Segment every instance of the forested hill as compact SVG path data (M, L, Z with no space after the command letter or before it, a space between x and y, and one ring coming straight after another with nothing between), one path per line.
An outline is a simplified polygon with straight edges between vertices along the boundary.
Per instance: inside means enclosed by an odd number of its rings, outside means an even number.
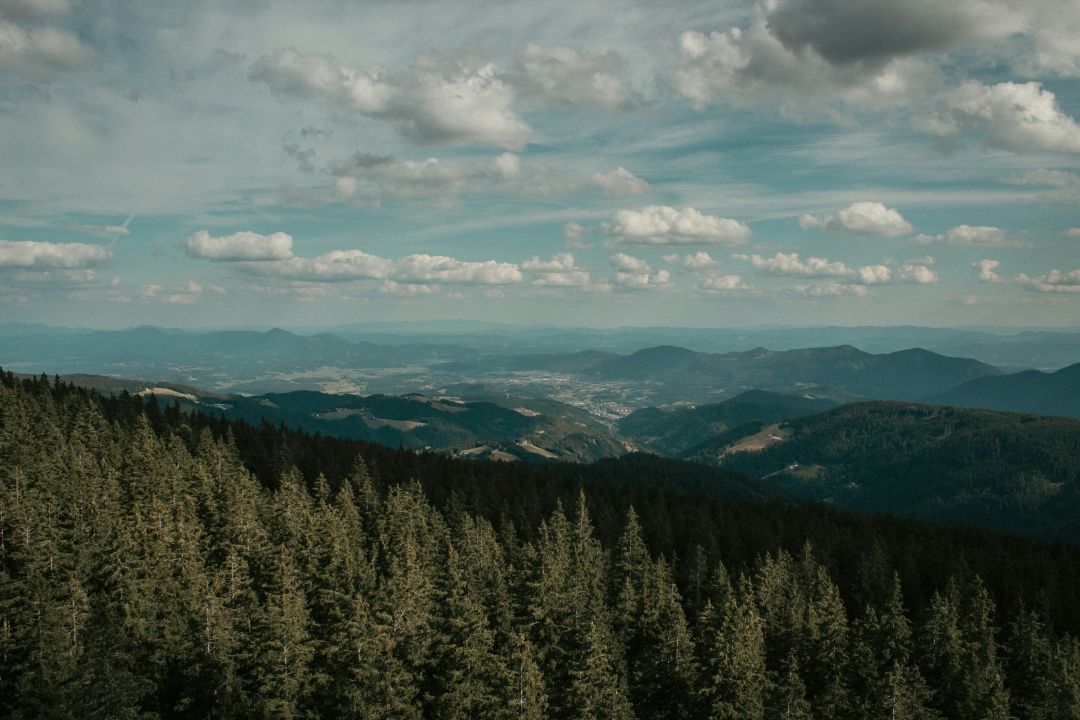
M2 373L0 392L0 717L152 717L619 718L1065 718L1080 708L1080 606L1080 550L976 531L783 503L762 498L756 482L726 471L642 456L579 466L519 466L469 462L183 413L123 394L109 398L45 379L21 380Z
M889 402L865 402L840 407L825 413L790 420L780 432L787 438L760 451L728 454L718 460L724 466L767 478L784 495L828 502L854 509L914 515L928 520L958 522L1080 543L1080 420L982 410Z
M940 404L1067 416L1080 417L1080 362L1050 373L1031 370L1012 374L980 378L966 382L950 390L932 397L932 401Z

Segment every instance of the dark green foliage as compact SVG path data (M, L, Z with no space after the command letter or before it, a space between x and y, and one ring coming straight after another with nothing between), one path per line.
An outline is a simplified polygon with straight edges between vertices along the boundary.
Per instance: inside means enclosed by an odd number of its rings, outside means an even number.
M1075 639L1078 551L1003 537L761 500L751 482L730 473L644 457L583 467L520 468L465 462L187 415L130 397L106 398L46 379L19 381L5 374L0 385L0 716L16 718L307 718L311 717L492 719L795 718L1076 718L1080 694L1080 646Z
M1080 544L1080 420L891 402L849 404L822 414L792 420L787 423L791 438L758 452L741 452L721 458L722 466L764 477L787 495L855 509L913 515L930 521L959 522Z

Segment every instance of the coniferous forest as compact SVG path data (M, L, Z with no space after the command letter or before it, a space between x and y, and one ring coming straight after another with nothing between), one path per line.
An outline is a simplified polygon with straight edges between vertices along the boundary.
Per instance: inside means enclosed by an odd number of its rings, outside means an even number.
M2 373L0 400L0 716L15 718L355 717L360 718L928 718L1049 720L1080 717L1080 550L969 529L770 500L754 480L728 471L640 455L586 466L519 466L470 462L190 414L127 395L104 396L44 377L26 380Z

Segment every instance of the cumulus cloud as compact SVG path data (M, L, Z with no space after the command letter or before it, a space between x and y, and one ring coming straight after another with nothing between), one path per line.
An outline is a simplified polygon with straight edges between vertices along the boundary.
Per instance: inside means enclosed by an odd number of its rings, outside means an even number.
M736 245L746 243L752 234L750 228L741 221L703 213L692 207L677 208L666 206L649 206L638 210L620 210L613 213L609 222L605 222L603 227L615 243L643 245Z
M276 95L317 101L338 117L363 116L390 121L402 136L421 144L476 144L520 151L532 135L532 128L512 109L513 89L494 65L442 59L422 59L407 72L394 76L355 69L342 64L331 56L305 55L291 49L264 56L251 66L251 80L266 83Z
M212 237L205 230L188 237L186 245L190 257L231 262L240 270L248 274L299 282L324 283L376 280L389 281L400 285L425 284L501 285L522 282L523 276L519 265L494 261L465 261L445 256L414 254L394 261L356 249L331 251L315 257L300 257L292 254L292 237L282 232L265 235L245 231L222 237Z
M563 234L565 244L568 249L588 248L588 245L584 239L584 235L585 231L583 226L575 222L570 221L564 225Z
M709 253L704 251L700 251L695 253L684 256L681 263L681 267L685 270L697 273L710 271L718 267L719 263L713 259ZM675 262L678 256L668 256L672 258L669 262Z
M292 257L292 248L293 238L285 232L276 232L269 235L263 235L248 231L238 232L230 235L216 237L203 230L193 234L186 239L184 246L189 257L223 261L267 261L284 260Z
M996 271L1000 265L999 261L991 259L983 259L971 262L971 266L977 271L978 275L979 281L983 283L1000 283L1005 281Z
M860 283L866 285L887 284L893 281L893 274L892 269L885 265L878 264L860 267L857 272L857 277Z
M616 271L615 284L621 287L633 290L646 290L664 288L670 286L671 274L668 270L655 271L645 260L623 253L614 253L609 259L612 266Z
M93 53L76 35L66 30L48 26L27 28L5 20L0 15L0 74L9 73L22 76L31 80L47 80L57 71L74 70L86 67L93 58Z
M646 182L621 166L618 166L615 170L595 173L589 176L590 183L604 194L611 197L637 195L645 192L650 188Z
M1017 153L1040 152L1060 152L1080 155L1080 125L1060 109L1055 94L1043 88L1040 82L1004 82L992 85L971 81L941 93L937 111L930 115L917 118L915 124L918 129L941 138L956 138L967 132L979 135L988 146Z
M929 266L934 261L930 257L894 266L893 261L853 268L841 262L818 257L801 258L799 253L777 253L771 257L756 255L733 255L734 259L750 262L756 273L769 276L805 277L810 278L837 278L832 282L839 284L879 285L900 282L911 284L930 284L938 281L938 275ZM805 288L824 286L799 286Z
M785 253L779 252L768 258L756 254L750 255L734 255L735 259L750 262L754 270L762 275L785 276L819 277L852 277L856 272L843 263L830 261L824 258L810 257L804 260L800 258L799 253Z
M313 258L293 257L277 261L244 263L241 267L248 273L272 276L292 280L314 282L347 282L359 280L384 279L389 277L393 263L386 259L357 250L335 250Z
M871 293L865 285L843 283L831 281L830 282L807 285L799 285L789 289L791 293L816 297L842 297L846 296L863 297Z
M549 260L543 260L538 257L534 257L521 263L521 270L530 273L534 276L531 284L539 286L566 287L583 287L590 284L590 273L577 266L572 253L559 253Z
M498 262L491 260L478 262L464 261L444 256L433 256L425 254L414 254L394 263L389 277L397 282L414 283L440 283L482 285L504 285L522 282L523 278L521 271L516 264Z
M225 294L225 290L218 286L205 287L200 283L194 280L188 279L182 283L176 291L169 292L162 285L144 285L139 292L139 297L145 301L154 300L167 304L190 304L197 301L206 294L214 294L221 295Z
M529 43L522 55L520 63L520 74L515 83L524 96L555 104L607 107L612 109L627 105L629 101L629 91L620 74L624 62L614 51L597 56L586 54L565 46L545 47Z
M829 232L868 236L881 236L894 237L912 232L912 226L897 210L886 207L882 202L872 202L863 201L854 203L832 215L818 215L804 214L799 219L799 225L805 229L820 228Z
M876 68L896 57L946 48L972 35L976 24L967 3L941 3L934 0L896 0L886 3L875 0L781 0L770 3L766 18L770 29L786 48L797 53L809 49L831 64L844 65L859 63Z
M517 154L505 152L492 159L469 162L431 158L421 161L410 160L395 162L391 158L360 153L331 163L329 170L335 178L335 193L343 201L377 204L380 197L431 197L448 198L461 195L504 194L531 196L550 196L590 192L610 196L636 195L647 191L648 184L621 166L612 171L583 174L572 169L524 162Z
M878 40L870 34L839 26L851 20L838 21L829 15L845 14L845 3L832 3L817 14L815 21L798 30L793 18L809 9L809 2L758 2L754 20L749 28L734 27L709 33L686 31L679 38L680 65L674 79L677 90L700 108L719 100L734 100L746 103L775 102L788 114L802 115L841 106L880 108L909 102L937 82L937 71L922 61L896 52L896 41L891 52L872 56ZM832 62L821 52L834 56L858 61ZM889 9L874 2L878 15ZM844 43L837 35L846 31L850 36ZM772 14L779 12L780 25L773 23Z
M1054 269L1040 276L1032 277L1022 273L1017 276L1016 282L1030 290L1048 293L1080 293L1080 268L1067 271Z
M1017 248L1028 247L1030 244L1019 241L1011 240L1005 231L999 228L990 226L978 226L960 225L950 229L946 233L937 235L929 235L921 234L916 236L916 240L922 244L937 243L960 246L975 246L1009 248Z
M711 275L701 278L698 282L697 289L704 292L717 293L724 293L739 290L749 289L749 286L744 283L740 275L736 274L727 274L723 275Z
M497 285L515 283L523 279L517 265L492 261L470 262L444 256L416 254L397 260L391 260L357 250L336 250L311 258L294 257L281 261L244 264L243 268L250 273L273 276L291 280L313 282L348 282L366 280L388 280L402 285L417 284L458 284Z
M78 243L57 243L49 242L0 240L0 268L16 268L36 270L53 269L69 269L93 267L108 262L113 256L108 248L97 245Z
M897 275L901 281L910 284L932 284L938 282L940 276L933 269L924 264L901 264L897 269Z

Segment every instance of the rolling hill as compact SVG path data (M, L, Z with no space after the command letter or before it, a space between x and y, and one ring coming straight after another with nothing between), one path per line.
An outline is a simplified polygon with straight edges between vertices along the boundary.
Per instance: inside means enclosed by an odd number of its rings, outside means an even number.
M714 446L710 456L697 458L767 479L784 495L827 502L845 508L914 516L931 521L958 522L1080 543L1080 420L983 410L890 402L867 402L843 406L824 413L790 420L776 428L775 440L759 451L722 454L724 447Z
M1080 417L1080 362L1051 373L1046 373L1034 370L1012 374L974 379L942 393L929 397L927 401L945 405L983 408L1054 415Z
M724 402L668 411L652 408L638 410L622 419L617 426L621 435L633 438L649 449L665 455L676 456L716 435L753 422L770 423L820 412L834 407L836 403L829 399L784 394L752 389Z

